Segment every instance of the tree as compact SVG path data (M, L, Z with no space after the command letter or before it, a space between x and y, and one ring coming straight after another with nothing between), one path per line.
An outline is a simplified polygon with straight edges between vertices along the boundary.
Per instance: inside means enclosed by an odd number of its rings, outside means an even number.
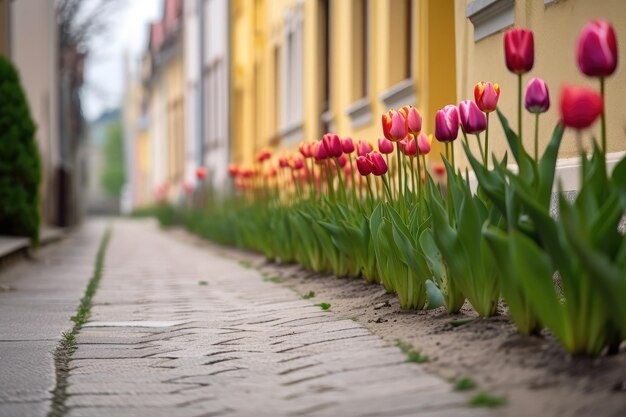
M0 57L0 234L30 237L36 246L39 239L40 214L39 209L39 186L41 179L41 171L40 158L35 138L36 127L32 119L29 107L17 72L11 63L3 57Z
M108 194L119 199L125 180L124 148L123 143L123 132L121 123L118 121L108 127L106 140L104 146L104 168L102 173L101 182L104 189Z

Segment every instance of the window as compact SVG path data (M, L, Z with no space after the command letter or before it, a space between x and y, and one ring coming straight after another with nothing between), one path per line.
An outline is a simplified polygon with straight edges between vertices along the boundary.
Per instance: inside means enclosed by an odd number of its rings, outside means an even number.
M304 133L303 128L303 66L303 53L304 5L303 1L297 1L295 6L286 13L284 24L283 47L280 55L282 60L281 66L281 92L280 97L282 110L281 115L281 136L287 142L294 142L302 139Z
M412 77L413 45L412 0L393 0L390 10L390 38L389 51L402 51L402 53L393 53L389 63L389 85L392 86Z
M466 17L469 18L474 27L474 41L476 42L488 36L498 32L514 24L514 18L515 0L474 0L466 6Z

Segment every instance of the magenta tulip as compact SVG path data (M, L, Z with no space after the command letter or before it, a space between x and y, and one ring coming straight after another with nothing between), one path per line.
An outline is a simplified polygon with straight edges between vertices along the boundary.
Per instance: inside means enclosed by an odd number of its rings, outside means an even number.
M534 62L534 37L532 31L525 29L515 28L507 31L504 37L505 57L507 68L512 72L516 74L523 74L528 72L533 68Z
M393 143L389 140L385 138L379 138L378 141L378 149L380 153L385 154L389 154L393 152L394 146L393 148Z
M528 83L525 94L525 107L529 112L537 114L545 112L549 109L550 105L549 91L547 85L543 79L539 78L532 78Z
M342 138L341 143L343 152L347 154L353 153L355 150L354 142L353 141L350 137L347 137L343 139Z
M597 77L606 77L612 75L618 65L617 42L615 33L611 24L603 20L595 20L588 23L582 30L579 36L577 44L577 60L578 66L581 72L588 76Z
M479 108L475 102L470 100L465 100L460 103L458 108L461 122L461 125L466 133L471 134L476 134L485 130L487 124L486 115Z
M457 107L452 105L447 105L436 113L435 122L435 136L439 142L450 142L455 140L458 136L459 124L459 115Z
M358 156L357 160L356 161L357 168L361 176L366 176L373 172L372 171L373 167L371 161L365 156Z
M373 151L367 155L368 160L372 163L372 173L376 176L382 176L387 172L388 168L386 163L384 159L380 153Z

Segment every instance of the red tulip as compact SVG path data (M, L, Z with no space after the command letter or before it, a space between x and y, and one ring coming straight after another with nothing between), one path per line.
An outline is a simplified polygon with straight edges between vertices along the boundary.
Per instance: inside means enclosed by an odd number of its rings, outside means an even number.
M262 150L258 153L256 158L259 163L261 163L267 160L272 157L272 152L271 150L266 148Z
M406 117L408 126L408 131L416 135L420 133L422 128L422 116L415 107L409 105L408 113Z
M315 160L319 162L328 158L329 158L329 156L327 148L324 143L324 141L320 141L316 143L315 147L314 156Z
M204 180L205 179L207 175L207 171L206 168L202 167L198 167L196 170L196 178L200 181Z
M391 140L390 130L392 125L392 116L393 112L391 109L388 113L384 113L382 116L382 126L384 137L390 140Z
M592 125L602 113L603 109L603 101L601 96L596 90L586 87L565 85L562 89L560 107L562 121L565 126L577 129L583 129Z
M389 131L389 139L393 141L398 141L403 139L407 136L408 132L407 119L399 112L393 112L393 115L391 117L391 127Z
M526 29L514 28L516 29L511 29L506 32L504 38L505 56L507 68L512 72L518 74L523 74L530 71L533 67L534 63L534 39L532 31Z
M474 101L468 100L464 100L459 104L458 108L462 127L467 134L476 134L485 130L487 122L485 113L482 112Z
M373 150L373 148L369 142L363 140L359 140L357 150L357 154L360 156L364 156L366 155Z
M355 148L353 140L349 137L345 138L341 140L342 149L344 153L349 154L355 151Z
M480 81L482 82L477 83L474 89L474 93L475 101L481 111L488 113L496 110L497 105L500 93L500 89L497 83L486 82Z
M341 141L338 135L334 134L326 134L323 139L324 147L325 145L329 157L338 157L343 154L343 150Z
M389 154L393 152L393 144L389 139L383 138L379 138L378 141L378 148L379 152L385 154Z
M588 23L582 30L579 36L577 44L577 60L578 66L581 72L588 76L597 77L606 77L612 75L618 64L617 44L615 32L611 24L603 20L595 20Z
M437 164L433 169L435 175L439 177L441 177L445 175L446 173L446 169L444 165L442 164Z
M371 161L365 156L358 156L357 160L356 161L357 168L360 174L360 175L365 176L369 175L372 171L373 167Z
M289 159L286 157L281 157L278 159L279 167L281 168L285 168L289 166Z
M406 141L406 143L404 149L404 154L408 156L413 156L417 155L417 140L413 137L409 137Z
M229 164L228 168L228 172L230 176L234 178L238 176L239 172L239 167L235 164Z
M304 162L302 158L298 157L295 157L289 160L289 165L292 169L297 170L299 170L303 168L304 166Z
M459 116L458 109L452 105L447 105L436 113L435 124L435 136L439 142L450 142L455 140L458 136L459 122Z
M423 132L417 137L417 145L418 151L420 155L426 155L430 152L431 148L431 143L429 139Z
M388 168L386 163L384 159L380 153L373 151L366 156L370 161L372 165L372 173L376 176L382 176L387 172Z
M547 85L543 79L534 77L530 80L527 86L525 94L525 107L529 112L537 114L545 112L549 109L550 105L549 91Z

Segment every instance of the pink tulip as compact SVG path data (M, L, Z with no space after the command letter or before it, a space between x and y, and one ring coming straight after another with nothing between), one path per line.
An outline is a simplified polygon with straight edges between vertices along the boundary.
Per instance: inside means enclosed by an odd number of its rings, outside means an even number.
M327 148L324 143L324 141L321 141L316 144L314 153L314 157L317 162L321 161L329 158L329 156Z
M422 126L422 117L416 108L411 105L408 110L407 120L408 126L408 131L416 135L421 132Z
M366 155L373 150L372 146L368 142L363 140L359 140L358 142L357 151L358 156L364 156Z
M436 113L435 122L435 136L439 142L450 142L455 140L458 136L459 122L459 114L457 108L452 105L447 105Z
M352 138L348 137L347 137L341 140L341 142L342 148L344 153L349 154L355 151L355 147Z
M496 110L499 97L500 93L500 89L497 83L494 84L490 82L484 82L480 81L482 82L477 83L474 89L474 93L475 101L479 109L486 113L491 112Z
M387 172L388 168L386 163L384 159L380 153L373 151L368 154L367 157L370 161L372 165L372 173L376 176L382 176Z
M549 91L547 85L543 79L534 77L530 80L527 86L525 94L525 107L529 112L537 114L545 112L549 109L550 105Z
M597 119L603 111L603 101L601 96L596 90L586 87L566 85L562 88L560 106L562 123L566 126L578 129L583 129L592 125Z
M462 127L467 134L476 134L485 130L487 122L485 113L482 112L474 101L468 100L464 100L459 104L458 108Z
M534 63L534 37L532 31L525 29L515 28L507 31L504 37L505 57L507 68L512 72L516 74L523 74L530 71L533 67Z
M339 166L343 168L347 163L348 162L347 157L343 154L339 157L338 158Z
M389 154L393 152L393 143L389 140L385 138L379 138L378 141L378 149L380 153L385 154Z
M408 156L413 156L417 155L417 140L413 137L409 137L406 141L404 148L404 154Z
M399 112L394 112L391 118L391 126L389 130L390 140L394 141L398 141L403 139L407 136L408 132L407 119Z
M372 171L373 167L371 161L365 156L358 156L357 160L356 161L357 168L360 174L360 175L365 176L369 175Z
M602 20L595 20L588 23L582 30L579 36L577 44L577 60L578 66L581 72L588 76L597 77L606 77L611 75L615 70L618 63L617 42L614 30L609 22Z
M343 150L341 141L338 135L334 134L326 134L323 138L323 142L329 157L338 157L343 154Z
M417 139L417 145L418 151L420 155L427 155L429 152L430 154L431 146L430 142L426 135L422 132L420 134Z

